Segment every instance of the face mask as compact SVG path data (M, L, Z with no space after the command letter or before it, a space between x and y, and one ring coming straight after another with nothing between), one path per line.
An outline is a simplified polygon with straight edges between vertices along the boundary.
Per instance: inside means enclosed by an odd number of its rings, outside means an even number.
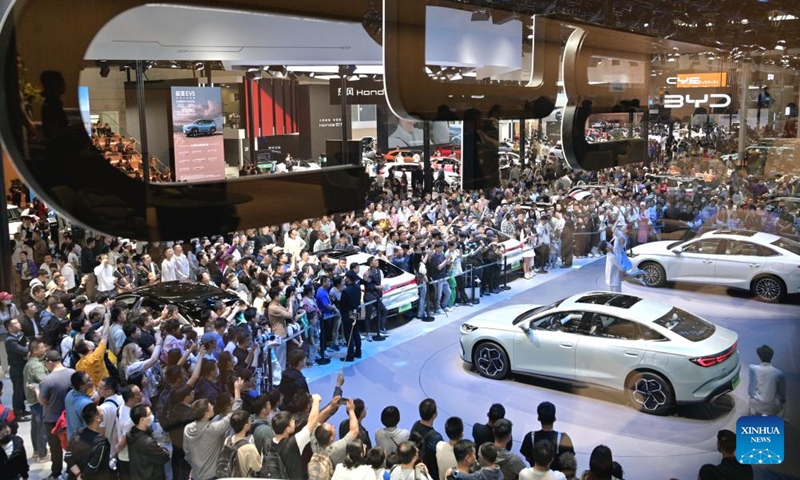
M0 444L7 445L12 439L11 435L7 435L0 439Z
M155 422L155 419L154 414L151 414L149 417L149 426L152 427L152 426Z
M239 287L239 282L237 281L235 281L231 283L231 288L236 289Z

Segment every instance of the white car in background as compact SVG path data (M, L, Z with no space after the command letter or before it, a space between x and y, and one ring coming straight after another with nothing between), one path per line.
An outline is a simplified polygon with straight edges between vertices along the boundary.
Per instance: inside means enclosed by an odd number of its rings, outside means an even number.
M382 259L378 259L379 268L382 273L382 282L383 292L382 301L390 316L395 314L404 312L412 309L412 305L419 300L419 292L415 276L391 263ZM358 251L336 250L325 250L329 258L335 261L345 256L348 268L352 262L360 263L359 275L362 276L369 268L367 261L371 255ZM364 318L364 310L362 306L362 318Z
M634 266L644 270L643 280L648 286L661 287L668 282L677 281L710 285L718 285L751 291L756 298L766 302L776 303L782 301L787 293L800 293L800 243L770 233L746 231L716 230L690 240L673 242L665 241L648 243L634 247L629 255Z
M735 389L739 382L738 333L715 325L682 309L657 301L614 292L589 292L575 295L550 305L533 308L529 305L517 305L500 308L466 321L460 329L461 359L470 364L485 378L500 379L513 372L578 383L588 383L625 392L629 403L644 413L664 415L676 404L706 402Z
M562 141L557 141L556 144L549 149L549 154L554 156L558 159L564 160Z
M19 229L22 224L22 212L18 206L10 204L7 204L8 225L9 231L9 237L13 240L16 233L18 233Z

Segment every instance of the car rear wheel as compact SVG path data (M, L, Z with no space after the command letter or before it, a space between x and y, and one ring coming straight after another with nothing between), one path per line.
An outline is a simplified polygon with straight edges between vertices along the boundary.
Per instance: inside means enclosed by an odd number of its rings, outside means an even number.
M664 268L660 264L653 262L646 262L639 267L644 272L642 279L647 286L652 287L663 287L666 283L666 273Z
M212 127L211 129L210 127L209 134L212 135L216 133L216 128Z
M751 289L752 292L759 300L770 303L780 303L786 294L786 288L782 280L772 275L768 275L756 279L752 282Z
M641 412L656 415L665 415L673 405L674 401L674 395L671 386L668 381L658 374L651 372L635 372L628 380L626 387L626 392L630 403Z
M485 377L493 379L502 379L507 375L510 369L510 365L508 356L503 348L499 345L493 342L483 342L475 350L473 358L473 363L480 374Z

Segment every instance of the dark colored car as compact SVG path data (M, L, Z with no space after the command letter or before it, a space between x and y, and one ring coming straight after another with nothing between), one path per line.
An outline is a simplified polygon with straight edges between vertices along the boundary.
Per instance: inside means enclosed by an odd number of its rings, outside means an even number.
M122 294L116 297L115 305L129 310L140 307L149 307L153 312L154 316L158 316L166 305L176 305L183 320L193 326L200 326L200 315L202 311L221 302L230 305L238 301L239 297L234 294L225 291L219 288L200 283L171 281L138 288L129 293Z

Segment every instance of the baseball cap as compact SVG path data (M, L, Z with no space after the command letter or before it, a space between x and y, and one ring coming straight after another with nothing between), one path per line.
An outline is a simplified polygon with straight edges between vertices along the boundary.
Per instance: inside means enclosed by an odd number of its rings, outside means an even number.
M62 357L60 353L58 351L54 350L50 350L45 354L44 359L46 361L62 361Z
M7 292L3 291L4 292L0 292L0 301L3 301L12 299L12 295Z
M351 279L352 280L356 281L360 279L360 277L354 271L350 270L348 270L345 274L346 277Z
M216 343L217 339L216 335L214 333L208 332L202 335L200 343L202 345L208 343L212 343L212 342Z

